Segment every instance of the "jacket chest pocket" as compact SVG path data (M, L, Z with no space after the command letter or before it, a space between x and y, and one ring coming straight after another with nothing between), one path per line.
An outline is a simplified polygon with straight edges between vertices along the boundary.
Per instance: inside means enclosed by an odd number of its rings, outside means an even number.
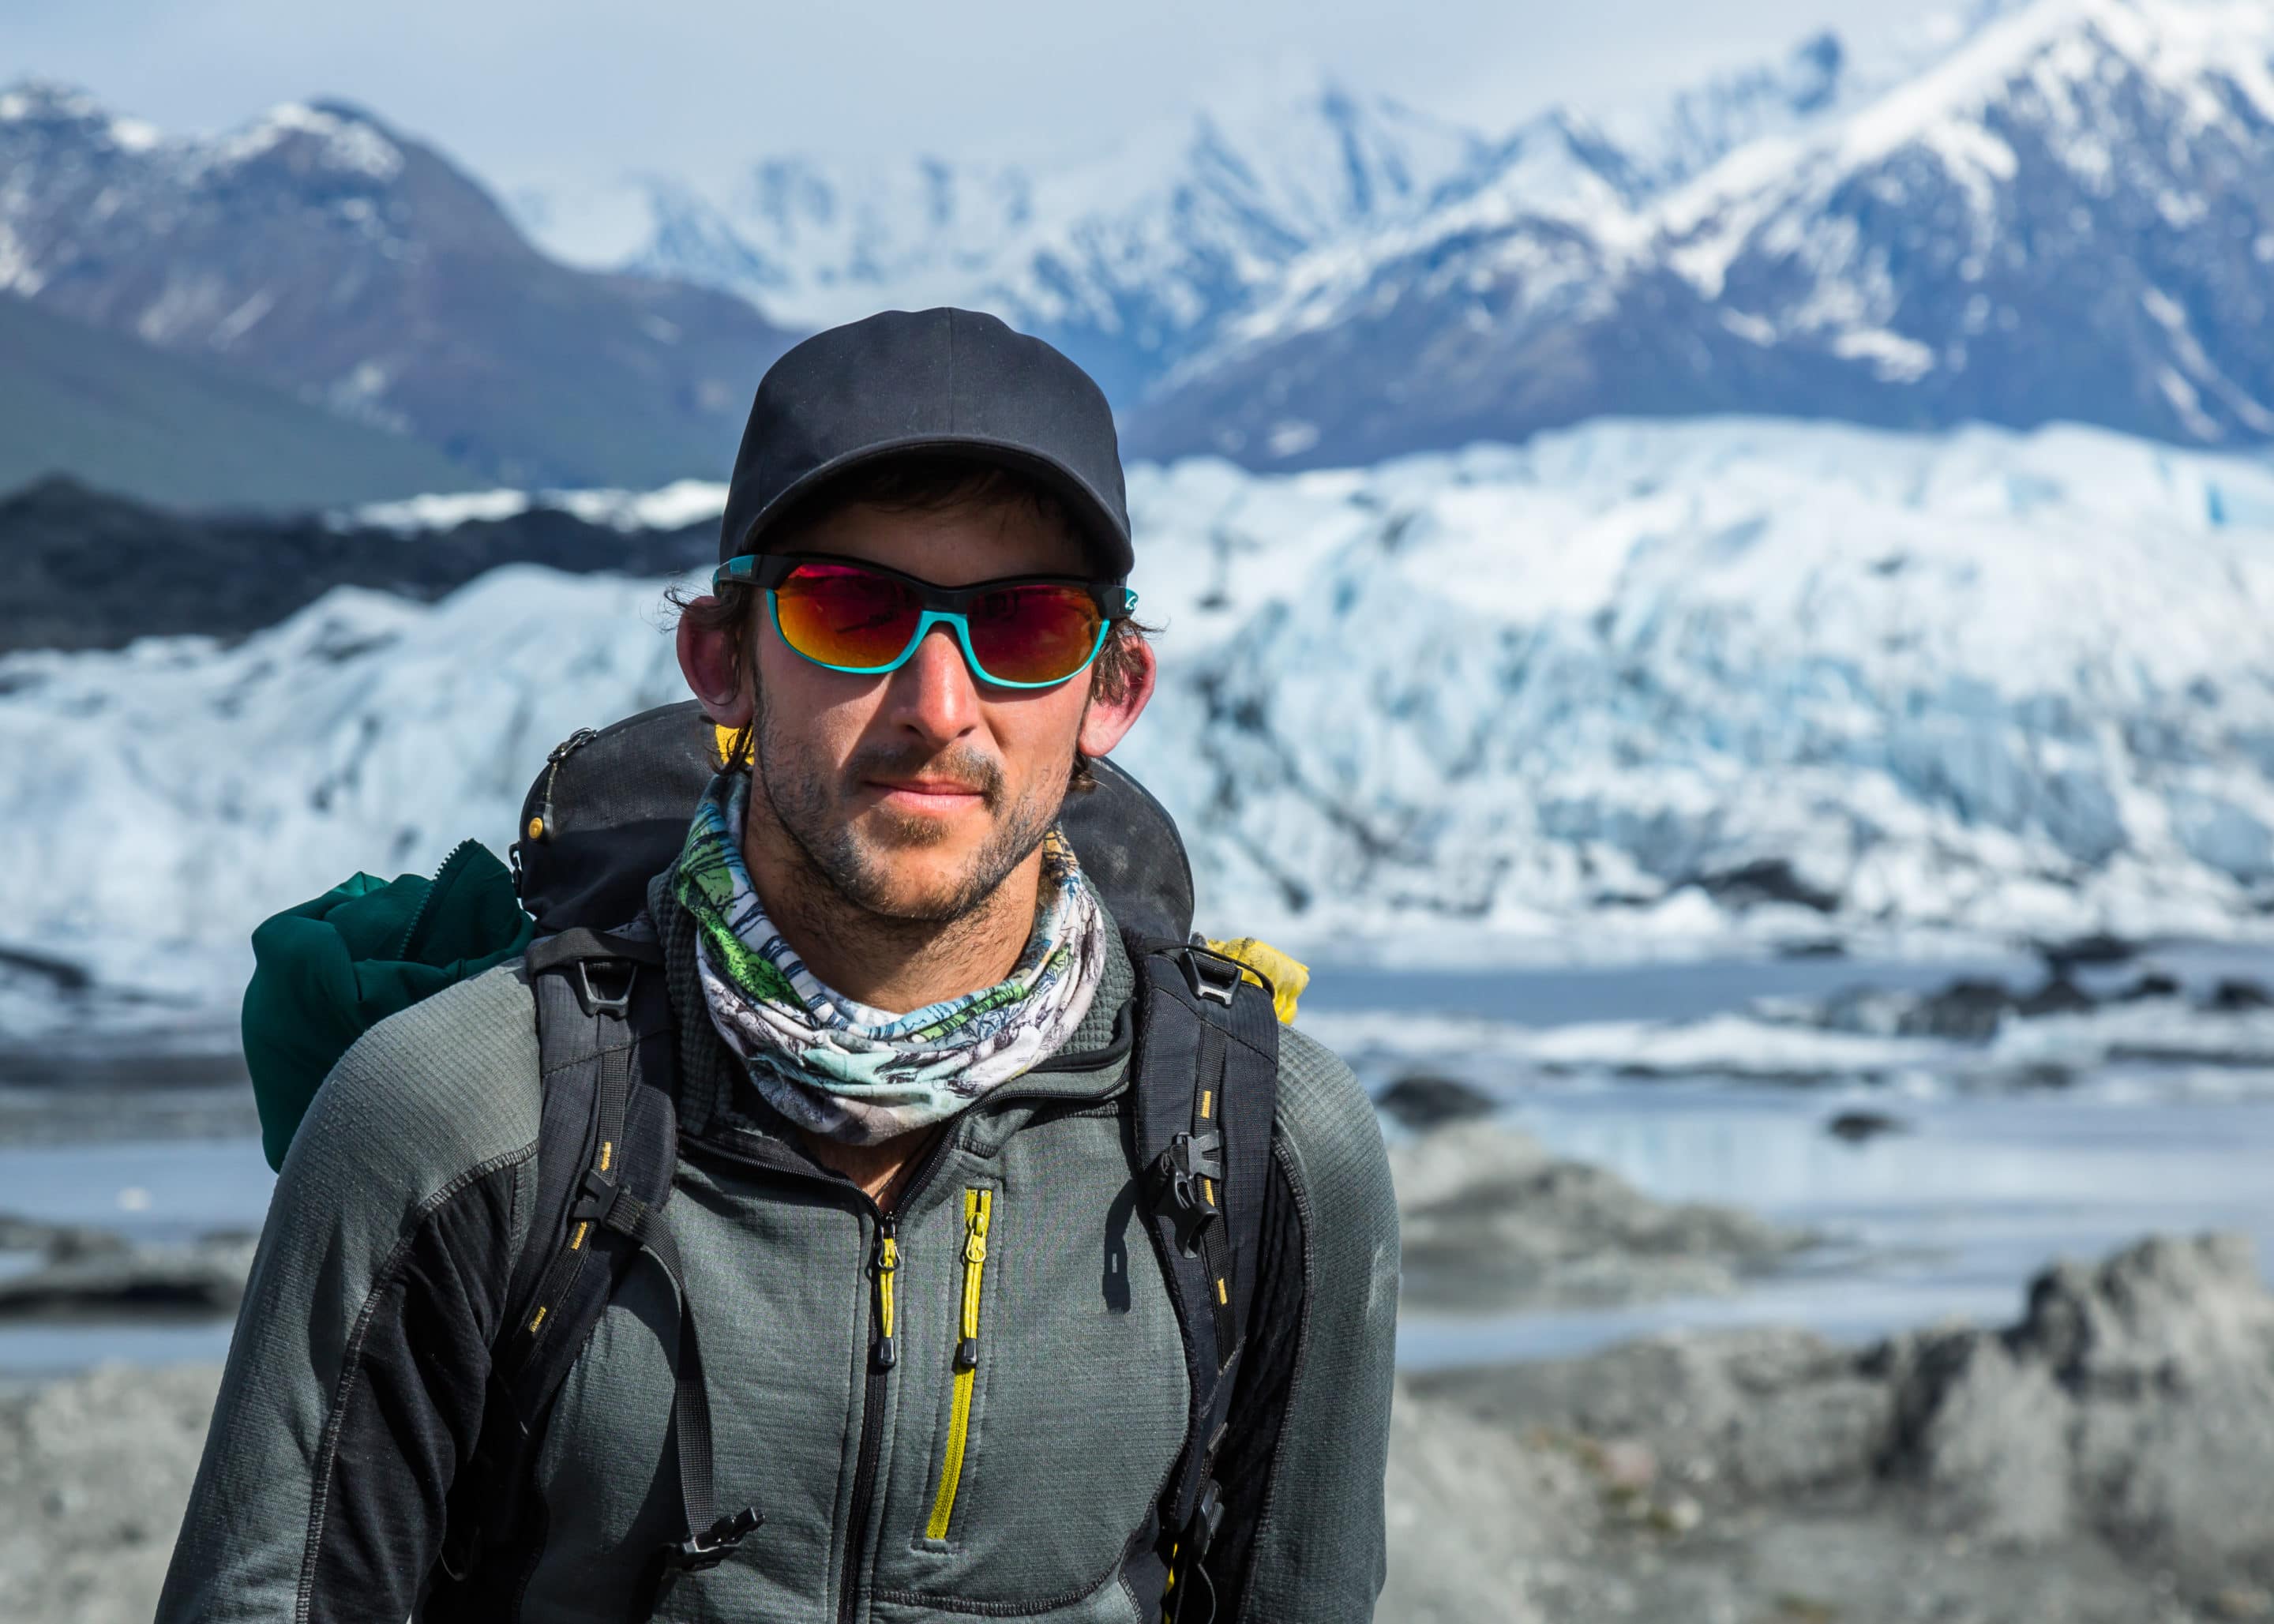
M936 1448L931 1493L921 1539L936 1546L950 1540L967 1470L976 1471L970 1446L982 1358L982 1334L985 1320L987 1270L996 1192L989 1187L973 1186L963 1193L964 1232L950 1317L938 1342L953 1342L946 1381L946 1408ZM987 1359L990 1372L996 1360Z
M1143 1220L1126 1190L1098 1203L1022 1202L1019 1187L969 1184L951 1210L960 1221L952 1269L932 1272L924 1324L903 1315L899 1358L929 1365L928 1411L903 1412L900 1428L900 1553L879 1553L885 1588L1041 1612L1114 1576L1128 1538L1142 1522L1183 1442L1189 1393L1179 1332Z

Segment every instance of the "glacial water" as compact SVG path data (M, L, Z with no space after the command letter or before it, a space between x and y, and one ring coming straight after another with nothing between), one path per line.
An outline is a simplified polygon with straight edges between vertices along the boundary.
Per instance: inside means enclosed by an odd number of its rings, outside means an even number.
M1797 959L1608 967L1499 970L1456 974L1323 969L1305 1000L1305 1018L1323 1030L1371 1034L1360 1071L1376 1086L1403 1069L1456 1069L1494 1091L1505 1120L1563 1154L1607 1166L1656 1198L1738 1205L1821 1234L1825 1244L1737 1293L1597 1311L1404 1316L1400 1358L1415 1366L1576 1353L1627 1335L1675 1327L1787 1322L1851 1341L1951 1317L2001 1324L2019 1313L2026 1281L2057 1255L2092 1259L2149 1230L2242 1229L2274 1264L2274 1077L2251 1065L2104 1066L2055 1090L1977 1093L1834 1078L1803 1085L1713 1075L1638 1080L1612 1067L1551 1069L1445 1053L1425 1020L1409 1050L1380 1039L1409 1016L1447 1017L1521 1033L1621 1022L1691 1023L1742 1011L1757 997L1821 997L1850 984L1925 989L1961 974L1992 974L2025 988L2038 974L2029 959L1926 963ZM46 1084L57 1120L105 1123L105 1136L37 1143L38 1090L11 1092L12 1141L0 1140L0 1210L49 1222L96 1225L150 1243L260 1225L274 1181L249 1134L137 1139L119 1126L139 1114L173 1122L163 1096L106 1084L101 1101ZM0 1373L20 1378L111 1358L153 1364L221 1357L230 1325L214 1322L0 1324ZM2212 948L2158 951L2150 960L2085 971L2086 985L2105 990L2155 967L2198 989L2232 974L2274 980L2266 955ZM1901 1129L1852 1145L1826 1132L1834 1115L1858 1108L1894 1116ZM0 1252L0 1273L29 1260Z

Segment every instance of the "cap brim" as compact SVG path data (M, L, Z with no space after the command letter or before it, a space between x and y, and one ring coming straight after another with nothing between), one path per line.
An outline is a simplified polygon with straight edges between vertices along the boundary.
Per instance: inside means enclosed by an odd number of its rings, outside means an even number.
M1083 530L1085 541L1108 580L1125 581L1133 565L1133 549L1110 505L1071 469L1024 446L982 437L927 434L868 445L817 465L784 488L757 513L734 545L735 553L757 553L766 530L793 511L804 498L851 470L897 457L921 455L953 456L1005 468L1032 478L1065 501Z

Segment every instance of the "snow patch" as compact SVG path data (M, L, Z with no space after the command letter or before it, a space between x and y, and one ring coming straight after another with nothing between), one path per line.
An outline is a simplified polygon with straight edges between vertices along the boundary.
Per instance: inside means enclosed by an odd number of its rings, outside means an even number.
M728 488L724 483L685 478L649 492L614 489L546 490L533 494L516 489L428 495L363 506L331 515L335 526L377 528L403 534L453 529L469 522L501 522L537 508L560 508L589 523L628 530L638 529L677 530L722 516Z
M1767 319L1726 308L1720 314L1720 320L1724 328L1746 342L1762 347L1767 347L1774 343L1778 335L1775 324Z
M1913 382L1935 368L1935 353L1925 345L1898 334L1882 329L1858 328L1839 333L1831 342L1832 352L1846 359L1870 359L1882 381Z
M366 505L335 516L336 524L382 529L403 534L447 530L471 522L501 522L530 510L533 499L520 489L501 488L482 492L423 495L397 500Z
M265 117L225 139L213 150L212 162L222 168L251 162L299 136L312 139L328 167L363 175L375 181L389 181L401 172L405 159L401 149L368 121L301 103L283 103L273 109Z

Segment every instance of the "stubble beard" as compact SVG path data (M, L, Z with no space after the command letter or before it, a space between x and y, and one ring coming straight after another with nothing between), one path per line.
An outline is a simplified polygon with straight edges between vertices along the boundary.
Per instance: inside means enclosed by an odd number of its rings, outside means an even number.
M1000 765L974 749L936 754L879 745L857 752L834 778L778 738L761 689L757 698L754 745L757 776L775 821L802 855L811 878L853 908L886 921L944 926L968 918L980 908L1043 841L1061 810L1067 785L1040 786L1009 806ZM898 883L893 855L941 844L952 831L937 819L871 808L858 829L844 808L865 779L917 772L953 779L976 792L992 819L992 830L960 874L927 896L907 897Z

